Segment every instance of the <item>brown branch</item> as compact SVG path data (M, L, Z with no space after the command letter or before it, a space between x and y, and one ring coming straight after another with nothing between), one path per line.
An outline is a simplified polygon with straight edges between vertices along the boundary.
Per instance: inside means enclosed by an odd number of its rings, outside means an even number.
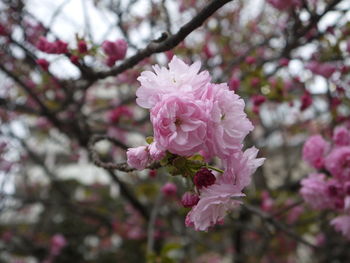
M129 172L134 171L137 169L131 167L126 163L121 163L103 162L99 157L98 153L95 151L94 146L97 142L104 140L107 140L111 142L122 149L127 150L128 148L129 147L114 138L110 137L106 135L93 135L90 139L88 145L88 150L91 158L95 165L105 169L108 170L117 170L125 172ZM156 162L148 166L145 168L151 169L155 169L160 168L160 164Z
M12 111L24 113L31 114L40 115L40 113L34 109L22 104L18 104L10 101L4 98L0 98L0 107L3 108L8 111Z
M41 113L49 119L56 127L61 128L62 128L62 124L61 123L56 117L46 106L39 98L37 94L35 94L33 90L28 86L17 76L12 72L7 69L4 65L0 64L0 70L4 72L7 76L14 80L28 95L37 103L41 110Z
M154 41L145 48L139 51L133 56L127 59L120 65L110 70L106 71L97 72L92 78L96 80L105 78L109 76L115 76L136 65L144 59L156 53L159 53L170 50L177 46L182 41L193 31L201 26L205 21L208 18L216 12L219 8L234 0L213 0L205 7L191 20L188 23L181 27L177 33L168 37L164 41L157 43L159 42Z

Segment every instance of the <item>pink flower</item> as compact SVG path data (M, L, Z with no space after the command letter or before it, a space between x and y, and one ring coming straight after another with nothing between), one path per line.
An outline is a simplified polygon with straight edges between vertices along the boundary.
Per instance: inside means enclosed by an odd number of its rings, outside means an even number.
M205 188L201 191L200 198L199 202L195 205L187 215L185 220L186 226L193 226L196 230L203 231L207 230L209 227L222 222L227 212L237 207L242 202L237 200L245 195L235 186L231 184L228 184L225 180L219 179L216 183L210 186Z
M321 209L332 208L333 204L328 194L328 185L326 181L325 180L325 175L323 174L313 173L315 174L311 174L306 178L301 181L302 189L301 187L300 193L304 199L312 208L317 209Z
M330 224L337 230L335 231L341 232L343 236L350 240L350 216L348 215L342 215L344 216L339 216L333 219Z
M340 146L346 146L350 144L350 132L344 127L336 127L334 131L332 139L335 144L335 145Z
M206 138L206 116L200 101L196 101L190 98L186 97L171 96L160 101L151 111L151 121L153 125L155 141L160 150L168 150L169 152L183 156L191 156L200 150L205 142Z
M262 165L266 158L256 158L259 150L254 147L250 147L252 148L247 149L243 152L241 151L233 154L229 156L225 159L223 159L223 163L225 168L224 176L231 179L234 184L238 186L241 190L250 184L251 180L251 174L255 173L256 169Z
M306 68L310 70L312 72L317 75L320 75L326 78L330 78L336 70L338 68L333 63L329 63L329 62L322 63L315 61L310 61L306 66Z
M175 184L173 183L168 182L167 184L166 182L166 184L162 186L161 190L164 195L170 197L175 195L177 191L177 188Z
M238 206L241 202L238 199L244 196L241 190L251 182L251 176L260 165L264 162L264 158L255 159L258 152L258 150L253 147L248 149L244 152L240 152L232 155L230 160L225 162L226 168L225 173L218 178L215 183L207 187L201 189L200 195L200 199L197 205L193 207L186 217L186 226L192 226L197 230L207 230L209 227L222 222L227 212Z
M243 140L248 133L253 130L253 126L247 117L244 111L245 103L241 98L232 91L229 90L226 84L212 84L206 88L202 97L206 104L206 109L209 115L208 130L208 138L207 145L209 152L222 158L228 155L232 152L237 151L241 149Z
M303 160L307 162L312 166L317 169L319 169L323 167L324 163L324 158L330 147L329 143L324 140L322 136L318 135L314 135L314 136L309 137L307 141L305 142L303 147L302 156Z
M332 150L332 151L327 157L325 160L325 166L328 171L334 176L341 181L350 179L350 146L342 146Z
M148 148L145 146L138 146L140 147L133 148L129 148L127 151L127 162L129 166L135 168L139 170L141 170L145 169L149 162L150 158Z
M67 244L67 242L64 236L60 234L56 234L52 237L51 242L51 248L50 253L55 256L59 255L61 251Z
M164 95L177 94L177 95L186 94L186 96L190 96L190 94L196 94L196 92L205 87L210 81L209 73L207 71L199 72L202 63L198 62L191 65L188 65L181 60L174 56L169 64L169 69L162 67L161 68L157 65L153 66L155 73L148 71L143 71L138 79L142 86L136 92L137 97L136 101L139 106L150 109L156 105L161 100Z
M157 161L161 160L165 155L165 151L164 150L160 150L159 147L158 147L156 142L154 142L150 144L148 148L149 148L150 158L151 156L152 160Z

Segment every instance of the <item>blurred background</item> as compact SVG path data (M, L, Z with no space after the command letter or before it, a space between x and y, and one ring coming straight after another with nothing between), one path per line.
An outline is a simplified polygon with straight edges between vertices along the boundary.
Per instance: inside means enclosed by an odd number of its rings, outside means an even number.
M330 138L334 127L341 124L349 129L350 81L350 2L346 0L233 0L224 5L174 48L138 59L140 50L153 43L162 42L159 38L176 34L182 26L196 17L212 1L196 0L0 0L0 262L211 262L349 262L348 241L328 225L333 211L313 212L302 200L299 194L300 182L311 170L301 159L302 145L308 136L320 133ZM181 196L186 190L185 179L171 176L164 169L127 172L116 169L104 169L95 161L125 163L127 148L146 144L146 137L153 134L148 112L136 105L137 76L155 64L166 66L174 54L189 63L201 61L203 70L208 70L216 83L224 82L245 100L247 113L255 128L246 141L246 148L255 145L261 150L259 155L266 158L264 166L257 171L243 201L254 206L256 213L243 207L229 214L223 224L203 233L185 227L184 220L188 210L181 205ZM126 56L114 60L103 46L104 41L124 40L127 44ZM173 184L171 192L164 190L164 184ZM129 58L135 58L136 63L131 63Z

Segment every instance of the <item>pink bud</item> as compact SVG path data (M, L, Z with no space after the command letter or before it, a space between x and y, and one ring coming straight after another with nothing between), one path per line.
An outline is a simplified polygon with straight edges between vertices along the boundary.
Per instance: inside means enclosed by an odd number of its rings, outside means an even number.
M177 191L177 188L175 184L169 182L165 184L161 189L162 193L166 196L170 197L175 195Z
M45 71L48 71L49 65L50 65L48 61L45 59L37 59L36 61L39 66Z
M240 80L238 78L232 77L229 82L229 89L235 92L237 91L240 85Z
M160 149L156 142L154 142L149 145L149 152L151 157L154 161L158 161L162 159L165 155L165 151Z
M151 178L155 178L157 175L157 170L151 170L149 171L149 175Z
M103 50L109 58L113 58L108 62L112 62L114 59L114 62L118 60L124 59L125 55L126 55L127 49L128 46L126 41L122 39L120 39L113 42L107 40L103 42L102 46Z
M139 170L141 170L145 169L149 162L149 155L148 148L145 146L138 146L140 147L133 148L129 148L127 151L127 161L128 165Z
M79 64L79 57L75 55L71 55L70 57L70 61L74 64L76 65Z
M188 208L194 206L199 202L199 199L198 195L195 194L190 192L186 192L182 197L181 202L184 207Z
M68 52L68 44L65 42L60 40L56 40L58 41L55 41L54 45L56 46L56 54L64 54Z
M87 52L88 48L87 50L87 45L85 41L84 40L80 40L78 43L78 49L79 53L83 54Z
M312 101L313 101L311 96L310 93L306 92L305 92L303 96L301 98L301 103L300 110L303 111L309 107L312 103Z
M259 106L266 101L266 97L262 95L253 95L252 97L252 101L254 105L255 106Z

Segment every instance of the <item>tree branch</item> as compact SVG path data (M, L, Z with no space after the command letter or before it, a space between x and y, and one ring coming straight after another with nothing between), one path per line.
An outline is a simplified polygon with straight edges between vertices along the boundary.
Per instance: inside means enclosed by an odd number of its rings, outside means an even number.
M216 12L219 8L234 0L213 0L205 7L191 20L186 24L180 28L176 34L166 37L164 41L159 42L155 41L151 43L145 48L139 51L133 56L127 59L120 65L108 71L104 71L98 72L92 77L96 80L105 78L109 76L115 76L136 65L144 59L156 53L159 53L173 49L175 47L182 41L192 32L196 29L200 27L205 21L208 18Z

